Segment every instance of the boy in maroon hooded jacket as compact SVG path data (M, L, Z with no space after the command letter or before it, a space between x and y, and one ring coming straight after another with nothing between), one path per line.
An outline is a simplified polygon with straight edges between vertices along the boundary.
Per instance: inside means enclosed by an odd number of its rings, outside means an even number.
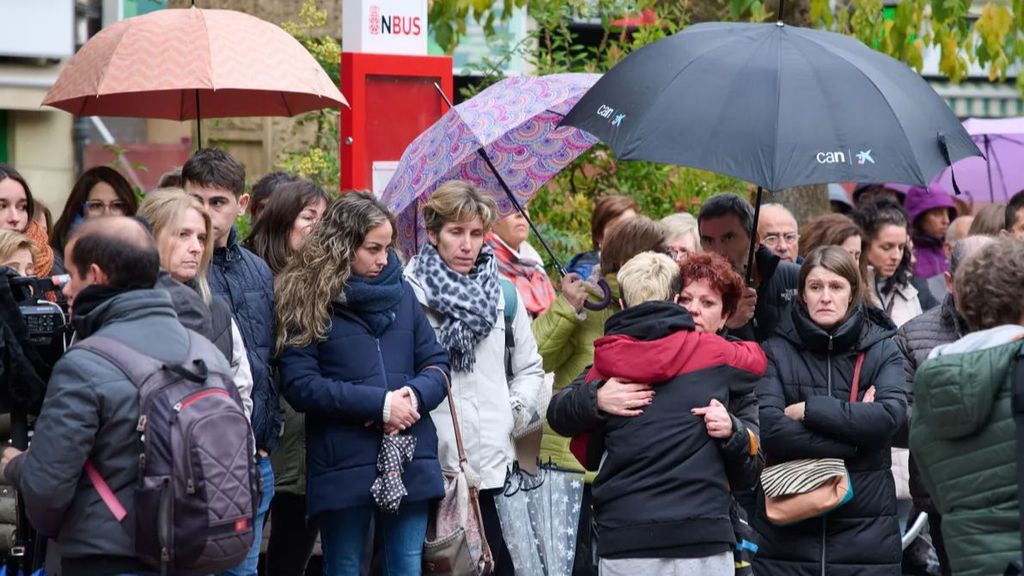
M716 335L696 332L689 312L671 301L681 287L678 266L664 254L642 253L623 266L618 278L624 301L622 310L606 322L606 336L595 342L595 362L583 386L565 390L552 400L548 413L549 423L558 433L571 436L587 431L600 432L602 443L597 447L592 433L588 455L603 454L593 492L602 576L686 573L707 575L734 574L732 549L736 542L729 510L732 502L729 478L735 478L735 470L745 470L746 482L755 481L761 464L756 439L737 418L731 417L732 434L722 440L710 437L703 417L691 413L716 401L728 409L731 400L751 392L767 368L764 353L755 342L729 342ZM596 406L596 384L614 376L629 381L655 383L655 399L638 417L621 417L598 413Z

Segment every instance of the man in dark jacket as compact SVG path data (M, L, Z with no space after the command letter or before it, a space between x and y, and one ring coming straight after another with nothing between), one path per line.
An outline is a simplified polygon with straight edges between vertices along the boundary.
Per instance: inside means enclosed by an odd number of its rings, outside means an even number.
M144 572L135 554L133 529L137 520L133 504L138 472L139 435L136 429L139 417L138 391L128 377L110 362L86 350L71 349L54 367L29 451L22 453L7 447L0 462L3 473L22 493L31 524L42 534L59 538L64 576L101 576ZM153 240L137 221L120 217L109 217L85 222L65 247L65 263L72 280L63 290L71 305L72 319L78 339L98 334L121 341L139 351L170 362L179 361L188 351L188 335L177 319L167 292L154 288L159 268L159 255ZM82 471L87 461L92 463L128 512L123 522L117 522Z
M641 253L618 273L625 309L608 319L605 336L595 343L595 363L586 384L563 391L549 404L549 422L558 433L573 436L598 426L602 435L603 456L593 490L602 574L669 574L673 573L732 574L735 538L730 518L730 466L737 461L756 460L757 444L738 419L727 416L711 420L700 416L708 404L728 407L730 398L751 391L767 365L761 348L750 342L730 343L715 335L695 332L693 321L685 309L669 301L680 289L678 267L666 256ZM639 382L654 382L657 396L637 417L601 416L597 410L597 382L616 376Z
M946 294L940 306L931 309L909 321L898 329L895 341L903 357L907 388L908 410L912 409L914 380L918 367L922 365L935 347L957 341L968 333L966 324L956 307L954 278L957 269L963 261L993 241L989 236L969 236L956 242L950 253L948 270L944 274ZM922 483L913 454L911 454L910 477L910 488L916 508L928 514L929 530L944 575L951 574L941 530L941 518ZM894 444L901 447L909 447L909 412L908 421L894 440Z
M214 236L215 252L208 279L214 295L228 304L242 335L253 378L253 407L251 418L256 445L259 452L263 492L255 521L256 531L253 549L245 563L229 573L235 576L256 576L263 524L273 496L274 479L269 455L276 445L281 419L276 387L270 363L275 337L275 321L273 299L273 279L268 264L240 245L234 225L235 219L244 213L250 198L245 192L245 169L232 157L222 150L209 148L197 151L183 166L182 174L185 190L202 201L210 215Z
M792 262L784 262L768 248L761 244L754 255L753 286L747 287L736 311L726 324L731 336L750 341L763 341L772 334L781 314L796 293L800 267ZM754 231L754 209L748 202L736 194L726 193L711 197L702 205L698 218L701 245L704 250L717 253L727 259L741 276L745 276L749 247Z

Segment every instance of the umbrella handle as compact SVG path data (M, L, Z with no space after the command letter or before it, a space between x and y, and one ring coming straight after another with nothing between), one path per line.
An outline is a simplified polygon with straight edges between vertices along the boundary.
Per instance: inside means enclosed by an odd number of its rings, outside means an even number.
M753 286L753 271L754 259L758 243L757 234L757 230L762 200L763 189L760 185L757 188L752 227L750 235L750 244L745 275L745 284L748 286Z
M584 301L583 305L587 310L598 311L605 309L610 305L612 300L610 286L603 278L596 281L596 285L602 292L601 299L595 302L588 299Z

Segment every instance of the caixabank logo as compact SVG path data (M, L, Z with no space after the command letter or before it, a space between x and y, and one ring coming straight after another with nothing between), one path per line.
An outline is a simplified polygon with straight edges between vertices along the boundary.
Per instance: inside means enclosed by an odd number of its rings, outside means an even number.
M421 16L417 16L383 13L377 5L371 5L369 12L369 31L371 35L417 36L423 32Z

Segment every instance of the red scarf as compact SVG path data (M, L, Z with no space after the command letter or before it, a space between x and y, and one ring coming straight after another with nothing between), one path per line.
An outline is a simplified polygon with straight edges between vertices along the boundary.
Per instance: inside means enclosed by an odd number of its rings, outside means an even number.
M521 263L518 256L502 241L491 231L487 237L487 242L492 248L498 259L498 268L501 275L514 283L519 295L531 317L536 317L545 312L552 304L556 298L556 294L549 278L541 266Z

